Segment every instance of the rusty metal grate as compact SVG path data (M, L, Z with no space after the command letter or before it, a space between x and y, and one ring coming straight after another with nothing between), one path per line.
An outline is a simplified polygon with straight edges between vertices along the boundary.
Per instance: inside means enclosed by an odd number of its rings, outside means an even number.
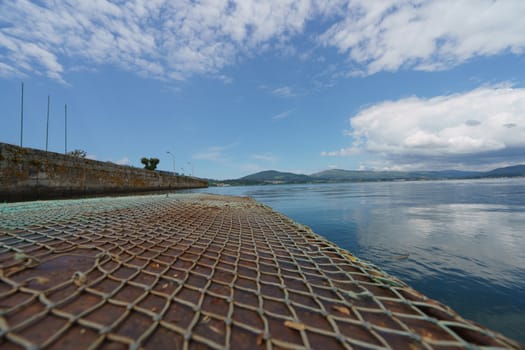
M135 349L199 349L203 348L224 349L391 349L521 348L518 343L461 318L447 307L422 295L375 267L360 260L302 226L250 199L204 195L172 195L113 198L0 205L0 349L68 348Z

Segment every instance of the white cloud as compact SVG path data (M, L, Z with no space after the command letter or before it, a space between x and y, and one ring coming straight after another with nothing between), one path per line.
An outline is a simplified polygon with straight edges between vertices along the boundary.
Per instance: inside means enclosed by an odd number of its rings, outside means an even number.
M292 110L288 110L277 114L272 117L273 120L278 120L287 118L290 114L291 114Z
M525 89L516 89L508 87L480 88L466 93L423 99L415 97L394 101L384 102L365 109L351 119L352 134L354 138L363 139L369 151L380 152L420 154L427 155L474 153L500 150L507 147L525 147ZM513 124L518 127L508 128L507 124ZM474 126L472 120L476 121Z
M360 153L362 151L357 147L350 147L348 148L341 148L340 150L334 151L325 151L321 152L321 156L328 156L332 157L337 156L343 157L355 155Z
M235 62L237 55L248 54L261 49L272 47L273 43L281 45L292 35L302 32L305 22L310 17L311 7L310 0L232 1L226 0L182 1L156 0L149 1L135 0L117 4L107 0L88 1L78 0L31 2L24 0L0 2L0 20L3 24L0 31L0 59L3 64L0 74L4 76L15 71L42 74L61 81L65 62L72 58L86 65L97 64L111 64L130 71L160 79L183 79L193 74L215 73L225 66Z
M521 55L525 48L525 21L521 18L525 12L525 2L521 0L470 0L466 1L448 0L394 0L382 0L376 1L356 0L349 2L341 20L335 23L320 36L320 41L327 46L334 46L342 53L347 54L352 61L362 66L366 73L371 74L382 70L393 71L403 68L413 68L421 70L433 70L444 69L461 63L473 57L495 55L506 51Z
M465 93L434 97L429 99L415 97L407 98L396 101L387 101L369 107L350 118L351 130L349 134L353 140L353 148L332 152L324 152L323 155L340 156L348 156L357 152L356 147L387 160L404 163L420 164L427 166L433 163L451 164L477 164L490 162L501 163L503 159L525 161L525 94L525 89L506 86L483 87Z
M0 77L8 77L20 75L22 74L16 69L15 68L1 62L0 63Z
M205 0L196 2L191 0L131 0L126 2L69 0L32 2L25 0L0 1L0 76L40 74L62 82L64 73L76 67L108 64L145 76L168 80L179 80L195 74L206 74L222 78L221 69L238 61L242 57L249 57L272 50L314 60L323 55L296 43L293 39L303 39L308 43L311 37L318 37L321 44L336 48L349 59L355 74L369 74L384 70L393 71L403 68L426 70L444 69L462 63L473 57L495 55L507 52L521 55L525 48L525 21L521 20L525 9L524 0L470 0L466 1L446 0L267 0ZM287 86L273 90L277 95L288 97L297 94ZM311 32L304 32L308 21L317 21L323 25L307 26ZM327 28L322 32L315 32L316 28Z
M280 97L292 97L297 96L297 94L291 87L287 86L283 86L275 89L271 91L272 93L273 94Z

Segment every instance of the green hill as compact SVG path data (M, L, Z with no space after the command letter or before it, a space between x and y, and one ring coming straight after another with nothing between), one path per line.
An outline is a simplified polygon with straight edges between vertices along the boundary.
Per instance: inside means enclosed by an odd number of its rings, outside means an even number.
M500 168L487 172L463 171L455 170L433 171L413 171L409 172L393 171L363 171L336 169L327 170L310 175L298 174L287 172L281 172L273 170L263 171L243 177L239 179L219 181L215 180L210 180L210 185L249 185L272 184L301 183L323 183L346 182L387 181L420 180L461 179L489 178L494 177L510 177L525 176L525 165L517 165L508 167Z
M512 177L525 176L525 165L517 165L515 166L511 166L502 168L498 168L488 172L484 173L483 174L484 177Z
M472 172L452 170L438 171L414 171L410 172L392 171L356 171L337 169L332 169L313 174L310 176L328 181L382 181L403 180L448 179L459 179L479 176L482 173L476 172Z
M239 181L252 181L266 183L295 183L308 182L312 180L309 176L301 174L297 174L286 172L281 172L273 170L260 172L240 178Z

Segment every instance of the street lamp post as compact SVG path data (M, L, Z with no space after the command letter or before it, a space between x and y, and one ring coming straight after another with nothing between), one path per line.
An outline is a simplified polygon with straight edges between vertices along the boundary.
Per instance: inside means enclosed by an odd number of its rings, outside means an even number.
M194 170L193 163L189 162L186 163L188 164L190 168L189 169L191 169L191 174L192 178L194 175ZM190 170L187 170L189 171L190 171Z
M174 155L169 151L167 151L167 155L168 154L172 157L173 165L173 170L175 176L176 174L175 159Z

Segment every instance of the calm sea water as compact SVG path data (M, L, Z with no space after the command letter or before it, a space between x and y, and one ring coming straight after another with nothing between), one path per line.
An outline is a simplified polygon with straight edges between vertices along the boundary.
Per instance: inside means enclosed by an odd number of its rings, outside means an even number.
M249 196L312 228L315 232L397 277L423 293L450 306L465 317L496 330L525 344L525 179L512 179L449 181L284 185L212 188L198 191L219 194Z

